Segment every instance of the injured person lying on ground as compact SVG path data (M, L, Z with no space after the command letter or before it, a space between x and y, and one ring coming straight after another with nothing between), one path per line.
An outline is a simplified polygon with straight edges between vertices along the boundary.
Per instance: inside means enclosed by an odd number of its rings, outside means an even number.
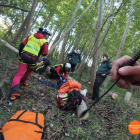
M82 112L87 109L87 105L86 104L87 100L85 96L86 96L86 94L87 90L85 89L86 90L81 90L81 84L76 82L73 80L67 80L67 82L63 84L57 92L56 96L56 100L58 105L58 109L59 108L62 110L70 112L76 112L77 116L79 117L81 113ZM85 114L81 119L80 117L80 120L84 120L88 118L89 117L89 113Z
M43 80L40 77L39 79L40 81L47 86L50 86L58 90L56 96L55 96L57 104L58 104L58 108L61 110L63 110L69 112L76 112L77 116L79 117L81 113L82 112L87 109L87 105L86 104L87 100L85 96L86 96L87 90L88 89L81 90L81 84L76 82L73 80L67 80L66 82L60 81L56 82L58 83L56 84L52 82ZM89 117L89 113L85 114L82 118L78 118L81 120L84 120L88 118Z

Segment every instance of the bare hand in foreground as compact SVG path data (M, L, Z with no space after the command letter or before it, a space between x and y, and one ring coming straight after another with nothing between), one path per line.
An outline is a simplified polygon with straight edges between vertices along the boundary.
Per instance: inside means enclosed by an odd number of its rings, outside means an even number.
M134 84L135 83L140 82L140 63L136 62L133 66L127 66L119 68L121 66L126 62L131 59L131 57L126 55L117 60L113 62L112 68L110 72L112 77L112 80L115 82L119 77L120 75L121 77L122 78L118 81L117 85L122 88L128 89L130 86L130 84Z

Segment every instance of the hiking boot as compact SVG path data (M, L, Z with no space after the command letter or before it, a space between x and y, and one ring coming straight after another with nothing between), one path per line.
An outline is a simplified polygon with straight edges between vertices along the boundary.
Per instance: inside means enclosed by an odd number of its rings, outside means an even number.
M29 86L29 84L25 82L23 84L21 81L21 84L25 86Z
M10 98L11 101L13 101L20 98L20 94L16 93L12 94L12 96Z

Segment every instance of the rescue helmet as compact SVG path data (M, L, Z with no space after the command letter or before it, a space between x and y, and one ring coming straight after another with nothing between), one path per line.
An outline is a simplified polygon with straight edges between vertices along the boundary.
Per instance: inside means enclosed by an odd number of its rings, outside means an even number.
M70 69L71 68L71 64L70 63L66 63L65 66L65 68L69 68Z
M69 63L65 63L65 70L69 72L71 68L71 64Z
M50 37L52 35L51 31L49 29L41 27L40 29L39 27L39 31L44 35L48 34Z

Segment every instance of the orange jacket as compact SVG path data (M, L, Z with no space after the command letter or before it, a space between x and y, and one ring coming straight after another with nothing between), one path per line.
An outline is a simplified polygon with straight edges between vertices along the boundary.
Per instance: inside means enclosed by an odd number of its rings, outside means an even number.
M69 80L65 83L64 83L58 91L58 93L68 93L74 90L78 91L79 89L80 91L81 85L81 84L76 82L73 80Z

